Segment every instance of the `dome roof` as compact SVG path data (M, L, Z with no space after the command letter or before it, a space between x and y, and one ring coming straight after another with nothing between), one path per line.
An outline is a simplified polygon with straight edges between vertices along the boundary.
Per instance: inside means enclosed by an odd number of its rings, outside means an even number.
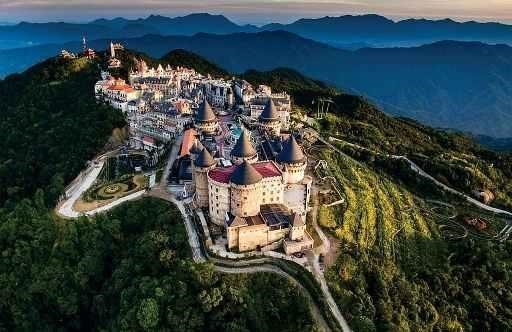
M201 122L205 122L216 121L216 116L212 109L207 100L204 100L204 101L200 106L198 111L195 117L195 120Z
M203 148L194 162L195 166L200 167L209 167L215 164L216 164L216 162L206 148Z
M232 174L229 181L237 185L249 185L257 183L261 181L263 177L253 166L246 161L245 161L237 167Z
M277 159L278 162L287 163L300 163L305 161L305 157L301 148L293 135L290 135L290 138L283 143L283 147L280 153L278 154Z
M243 130L240 136L231 152L231 155L235 157L244 158L249 157L253 157L258 154L257 153L250 140L250 137L246 131L247 130Z
M260 116L260 120L268 121L272 121L279 120L279 115L274 103L270 97L269 100L265 106L264 110L263 111Z

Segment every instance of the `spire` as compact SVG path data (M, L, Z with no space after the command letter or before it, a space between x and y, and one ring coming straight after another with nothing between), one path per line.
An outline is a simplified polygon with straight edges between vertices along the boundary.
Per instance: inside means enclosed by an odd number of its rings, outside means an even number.
M294 213L292 221L292 226L295 227L299 227L304 226L304 222L302 218L298 213Z
M248 158L253 157L258 154L257 153L250 140L250 136L248 134L246 130L243 130L232 151L231 150L231 155L235 157L244 158Z
M207 100L204 100L204 101L200 106L195 118L196 121L203 122L216 121L216 116L212 109Z
M292 134L288 140L283 143L283 147L281 151L277 157L277 161L283 163L301 163L305 161L305 157L301 148L297 142L293 134Z
M279 119L279 115L276 108L272 98L269 98L269 100L260 116L260 120L265 120L270 121Z
M196 138L189 152L193 154L197 154L201 153L204 148L201 142L197 139Z
M250 164L246 161L238 166L232 174L230 180L233 183L237 185L251 185L260 182L262 179L262 175Z
M194 165L198 167L208 167L212 166L217 163L216 162L206 148L203 148L194 162Z

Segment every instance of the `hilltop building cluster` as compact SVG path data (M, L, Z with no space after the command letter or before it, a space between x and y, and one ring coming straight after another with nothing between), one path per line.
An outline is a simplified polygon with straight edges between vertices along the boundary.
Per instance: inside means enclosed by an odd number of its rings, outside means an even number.
M282 248L288 255L313 248L313 239L306 230L305 219L309 206L312 178L306 174L307 159L295 135L289 131L291 104L289 95L285 93L273 93L271 88L263 85L254 88L246 81L233 79L229 80L202 75L190 68L163 66L149 67L143 59L134 59L135 66L129 73L127 81L113 77L105 71L95 86L95 93L98 100L109 104L127 114L130 131L130 144L132 148L160 152L163 143L182 137L180 152L171 172L170 185L182 188L181 195L185 197L193 196L194 204L208 212L209 222L224 233L227 239L227 249L241 252ZM115 57L115 49L112 43L108 68Z

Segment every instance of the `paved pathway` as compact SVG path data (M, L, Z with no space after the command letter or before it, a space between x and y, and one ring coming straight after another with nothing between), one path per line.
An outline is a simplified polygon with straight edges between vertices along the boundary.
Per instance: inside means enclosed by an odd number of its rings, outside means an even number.
M98 164L92 163L89 167L85 172L85 177L79 181L77 185L73 188L70 196L57 206L57 213L62 216L69 218L78 218L81 214L73 209L73 206L80 197L94 182L100 173L102 169L104 164L104 160L102 159L98 161Z

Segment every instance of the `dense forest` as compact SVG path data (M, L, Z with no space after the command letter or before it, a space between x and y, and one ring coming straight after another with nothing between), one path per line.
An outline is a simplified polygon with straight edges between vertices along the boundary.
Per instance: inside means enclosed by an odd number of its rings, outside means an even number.
M288 280L272 274L226 275L216 273L211 265L194 263L191 259L187 236L179 211L168 203L155 199L145 199L123 205L108 213L91 219L61 220L55 221L46 209L39 190L34 202L22 201L12 212L0 214L0 247L2 251L0 258L0 330L54 331L58 330L123 331L315 331L314 321L309 311L308 301L300 290Z
M44 190L45 201L49 206L59 197L65 185L83 169L87 160L93 156L104 144L114 128L124 126L125 122L121 113L107 106L98 105L95 101L93 87L99 76L99 69L95 63L82 59L71 61L64 61L60 59L50 59L21 74L10 76L0 82L0 97L2 104L0 111L0 192L0 206L13 207L20 199L32 196L38 188Z

